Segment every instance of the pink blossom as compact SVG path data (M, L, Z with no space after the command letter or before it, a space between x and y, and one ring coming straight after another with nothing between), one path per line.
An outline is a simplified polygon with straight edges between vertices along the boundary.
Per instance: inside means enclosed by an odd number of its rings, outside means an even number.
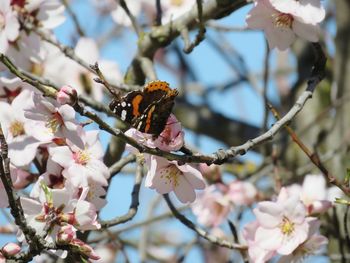
M61 189L51 189L46 186L43 178L41 176L33 188L30 195L31 198L21 198L21 200L28 223L32 225L40 235L44 233L43 231L48 221L50 220L52 229L54 229L53 236L57 232L58 228L56 228L64 223L73 225L75 227L80 230L92 230L99 229L100 225L97 221L97 216L95 207L90 203L84 200L88 191L88 188L83 188L81 193L78 189L73 186L66 183L65 187Z
M77 230L71 225L63 225L59 230L56 237L57 243L62 244L68 244L72 242L72 240L76 238L76 232Z
M274 250L270 250L262 248L256 240L256 232L259 226L259 225L258 221L254 221L244 226L243 231L243 236L248 246L248 252L250 261L256 263L263 263L267 261L273 257L276 253Z
M4 255L7 256L13 256L20 252L21 251L21 247L18 244L14 243L10 242L12 243L8 243L4 246L3 246L1 250Z
M302 243L307 239L309 229L309 225L306 216L306 208L300 200L298 196L289 196L286 189L282 188L280 193L276 202L268 201L259 202L258 205L254 210L259 225L256 231L255 240L259 247L265 250L275 251L282 255L287 255L291 253Z
M25 187L33 180L32 175L28 172L26 171L16 167L11 164L10 165L10 170L12 182L15 189L21 189ZM8 198L7 193L1 180L0 181L0 207L4 208L8 206Z
M20 27L16 14L12 9L10 5L10 0L3 0L1 1L0 2L0 53L5 53L7 50L9 46L9 42L15 41L19 34L19 27Z
M66 86L62 86L58 92L57 95L56 99L58 103L62 105L66 104L73 105L77 102L77 90L68 85L64 85Z
M20 94L22 90L34 90L34 88L30 85L24 82L20 79L18 77L12 78L0 77L0 101L4 100L5 101L9 103L13 103L11 102Z
M30 0L28 1L13 1L12 4L24 9L26 11L25 15L31 16L31 19L35 19L36 21L40 21L39 25L44 28L48 29L52 29L62 24L65 20L64 12L65 8L60 1L56 0Z
M312 42L317 42L319 38L319 28L318 24L325 18L325 10L319 0L256 0L253 9L248 14L246 20L249 28L256 29L261 29L265 32L270 48L276 47L281 50L287 49L294 41L297 36Z
M288 187L287 190L290 195L299 195L301 200L307 208L308 214L314 214L323 213L333 206L332 201L335 201L330 199L330 195L335 187L327 189L326 185L326 181L323 175L306 175L302 185L294 184ZM338 196L341 196L341 191L338 191Z
M170 193L168 192L174 191L177 197L182 203L192 202L196 199L195 189L205 189L205 184L201 174L198 170L187 164L179 166L176 161L170 162L164 158L153 156L151 156L149 160L149 171L148 171L145 183L146 187L154 189L161 194Z
M230 210L230 203L228 199L217 189L216 185L212 185L205 188L204 192L200 193L197 199L192 205L192 209L193 213L197 216L197 221L201 224L210 227L216 227L222 223L226 218Z
M12 179L13 187L16 189L22 189L26 187L32 182L36 179L33 175L26 170L18 168L12 165L10 165L10 170Z
M162 21L163 23L167 23L171 21L172 20L176 19L187 12L188 12L196 5L196 1L194 0L176 0L178 1L170 0L164 0L166 1L162 1L162 7L164 11L164 13L162 17Z
M116 23L127 27L131 26L131 21L129 17L124 10L119 4L112 3L109 7L114 7L112 10L111 14L112 18ZM130 11L135 17L139 16L141 12L141 2L143 1L137 0L129 0L127 4Z
M94 81L95 75L91 72L74 61L63 56L59 50L51 45L47 45L46 49L48 53L48 57L44 63L45 68L44 71L44 76L54 81L60 86L69 85L77 90L78 94L89 96L98 101L102 101L104 96L103 86ZM89 64L95 64L97 61L100 69L108 82L112 84L118 83L123 79L118 66L115 62L100 59L99 49L95 41L89 38L80 38L76 45L74 51L77 56ZM56 73L60 71L60 75Z
M71 243L70 244L74 246L76 246L80 253L84 254L86 256L90 259L95 260L99 260L100 258L96 253L93 248L79 239L73 239Z
M7 142L9 147L9 158L11 159L11 163L19 167L28 165L34 158L36 154L38 146L40 145L40 142L33 137L34 127L34 122L25 118L23 109L28 102L28 98L30 95L30 91L25 90L13 100L11 105L0 101L0 122Z
M112 245L114 244L106 243L108 244L97 246L95 249L95 253L101 258L98 260L92 262L105 263L115 263L116 259L117 249Z
M86 131L88 132L81 131L80 135L84 145L82 149L78 147L68 140L67 141L68 146L62 146L49 148L49 153L52 160L64 168L62 173L65 178L70 178L73 185L87 187L90 181L92 181L103 186L107 186L107 180L110 176L108 168L102 161L103 155L103 149L98 137L98 131Z
M199 169L205 179L209 182L214 182L212 183L221 182L221 175L220 166L213 164L212 163L209 167L208 165L204 163L200 163L199 165Z
M171 114L168 119L165 128L159 136L155 140L152 135L140 132L134 128L130 128L125 134L130 137L134 139L139 143L152 148L158 148L164 151L176 151L180 149L184 144L184 133L182 129L181 123L176 119L175 115ZM136 149L131 146L127 146L127 149L131 152L136 152Z
M257 195L257 191L255 187L252 183L248 182L245 182L237 180L229 184L229 189L227 193L227 197L236 205L248 205L253 204L255 200Z
M320 252L321 248L328 243L328 239L326 237L321 235L317 233L319 229L320 225L320 221L314 218L309 218L308 221L310 228L308 234L307 240L298 247L292 254L283 256L279 259L278 263L301 262L308 256L318 254L316 253Z
M25 117L35 121L36 128L33 132L33 136L38 140L44 143L50 142L56 137L60 137L68 139L76 145L81 148L83 148L83 143L78 132L81 128L75 119L75 110L69 105L60 105L53 100L44 98L41 94L36 93L32 93L31 102L25 109Z

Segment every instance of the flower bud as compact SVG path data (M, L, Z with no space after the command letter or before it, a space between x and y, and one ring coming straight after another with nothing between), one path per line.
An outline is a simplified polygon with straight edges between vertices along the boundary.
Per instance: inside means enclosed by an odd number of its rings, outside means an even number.
M75 238L76 238L76 234L75 230L72 225L66 225L62 227L61 227L57 235L57 243L63 244L67 244L72 242L71 241Z
M6 256L13 256L20 252L21 250L20 246L18 244L14 243L7 243L2 249L2 253Z
M58 91L56 99L58 103L62 105L66 104L73 105L77 102L77 93L76 89L72 88L71 86L65 85L66 86L62 86L60 90Z

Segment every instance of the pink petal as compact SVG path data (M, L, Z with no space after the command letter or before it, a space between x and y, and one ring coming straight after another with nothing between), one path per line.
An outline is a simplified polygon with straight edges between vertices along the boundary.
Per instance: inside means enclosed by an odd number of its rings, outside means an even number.
M257 207L253 211L257 218L257 220L262 227L269 228L274 228L278 226L282 221L283 213L283 207L273 202L267 201L263 201L265 202L260 202Z
M183 203L192 202L194 201L196 197L195 192L191 185L183 176L179 176L178 179L179 186L175 187L174 191L178 199Z
M258 228L255 235L255 240L257 245L264 249L269 250L276 250L280 248L282 244L284 237L281 231L278 227L271 229L267 229L262 227L258 227Z
M319 40L320 30L319 26L315 25L307 24L302 23L296 20L293 23L293 29L296 34L297 35L302 38L311 42L316 42Z

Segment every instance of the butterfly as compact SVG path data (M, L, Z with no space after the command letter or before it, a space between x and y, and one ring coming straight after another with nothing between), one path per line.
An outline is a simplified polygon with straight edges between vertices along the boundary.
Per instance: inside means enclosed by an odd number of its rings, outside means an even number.
M115 97L111 102L109 106L112 111L123 121L124 121L141 132L154 135L156 138L164 129L168 119L172 111L178 91L175 89L171 89L168 83L164 81L156 80L146 84L143 89L130 92L121 97Z

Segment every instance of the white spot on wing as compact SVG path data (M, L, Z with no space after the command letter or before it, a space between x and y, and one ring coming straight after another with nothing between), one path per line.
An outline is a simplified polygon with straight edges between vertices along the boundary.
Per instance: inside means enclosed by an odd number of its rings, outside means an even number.
M126 110L122 110L121 114L121 118L124 122L126 119L127 111Z
M122 107L126 107L126 102L123 101L121 104Z

